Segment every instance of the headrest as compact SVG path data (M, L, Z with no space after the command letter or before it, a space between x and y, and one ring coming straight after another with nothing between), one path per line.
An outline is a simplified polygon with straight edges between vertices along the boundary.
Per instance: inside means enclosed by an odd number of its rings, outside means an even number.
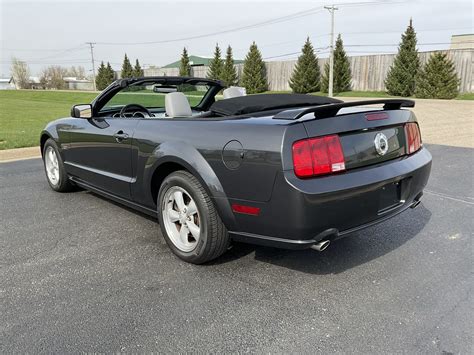
M225 99L232 98L242 96L246 96L246 89L243 87L231 86L223 91L224 100Z
M174 92L166 94L165 99L165 109L167 117L192 117L192 111L190 105L186 96L181 92Z

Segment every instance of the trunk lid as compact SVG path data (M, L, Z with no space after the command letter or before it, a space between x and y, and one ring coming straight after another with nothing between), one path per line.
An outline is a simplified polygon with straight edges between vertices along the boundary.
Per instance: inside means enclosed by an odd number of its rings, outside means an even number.
M345 165L346 169L350 169L378 163L397 158L404 155L406 150L405 135L403 126L394 126L394 127L374 129L368 131L358 132L352 132L339 136L343 150L345 159Z
M355 112L343 113L334 117L318 119L313 119L302 121L309 137L315 137L336 134L339 136L345 159L345 166L346 170L352 169L375 164L398 158L406 154L407 150L406 145L406 138L404 126L407 122L415 120L413 113L407 110L377 111L367 111L363 112ZM371 114L379 114L381 118L370 120Z

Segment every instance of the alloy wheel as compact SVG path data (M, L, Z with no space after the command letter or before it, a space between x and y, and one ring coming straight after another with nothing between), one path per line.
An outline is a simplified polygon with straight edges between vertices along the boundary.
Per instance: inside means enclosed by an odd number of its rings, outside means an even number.
M162 211L164 226L170 240L178 249L184 252L192 252L196 247L200 238L201 231L200 224L200 215L196 203L188 192L180 186L173 186L167 190L163 200Z
M60 174L59 173L59 167L58 158L55 150L50 146L48 146L45 153L45 164L47 176L49 181L52 185L57 186L59 183Z

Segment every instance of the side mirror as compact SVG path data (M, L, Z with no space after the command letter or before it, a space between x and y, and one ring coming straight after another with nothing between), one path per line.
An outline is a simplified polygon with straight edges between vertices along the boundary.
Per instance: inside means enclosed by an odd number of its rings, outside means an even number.
M86 118L84 119L92 118L92 105L88 104L81 104L77 105L74 105L71 110L71 116L75 118Z

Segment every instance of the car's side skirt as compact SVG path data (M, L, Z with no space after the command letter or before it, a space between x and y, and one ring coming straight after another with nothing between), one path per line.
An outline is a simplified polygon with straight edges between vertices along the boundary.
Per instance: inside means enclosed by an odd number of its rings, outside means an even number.
M157 219L157 214L156 210L141 205L129 200L122 198L93 186L79 179L74 177L70 177L70 180L77 185L85 189L98 194L114 201L153 217Z

